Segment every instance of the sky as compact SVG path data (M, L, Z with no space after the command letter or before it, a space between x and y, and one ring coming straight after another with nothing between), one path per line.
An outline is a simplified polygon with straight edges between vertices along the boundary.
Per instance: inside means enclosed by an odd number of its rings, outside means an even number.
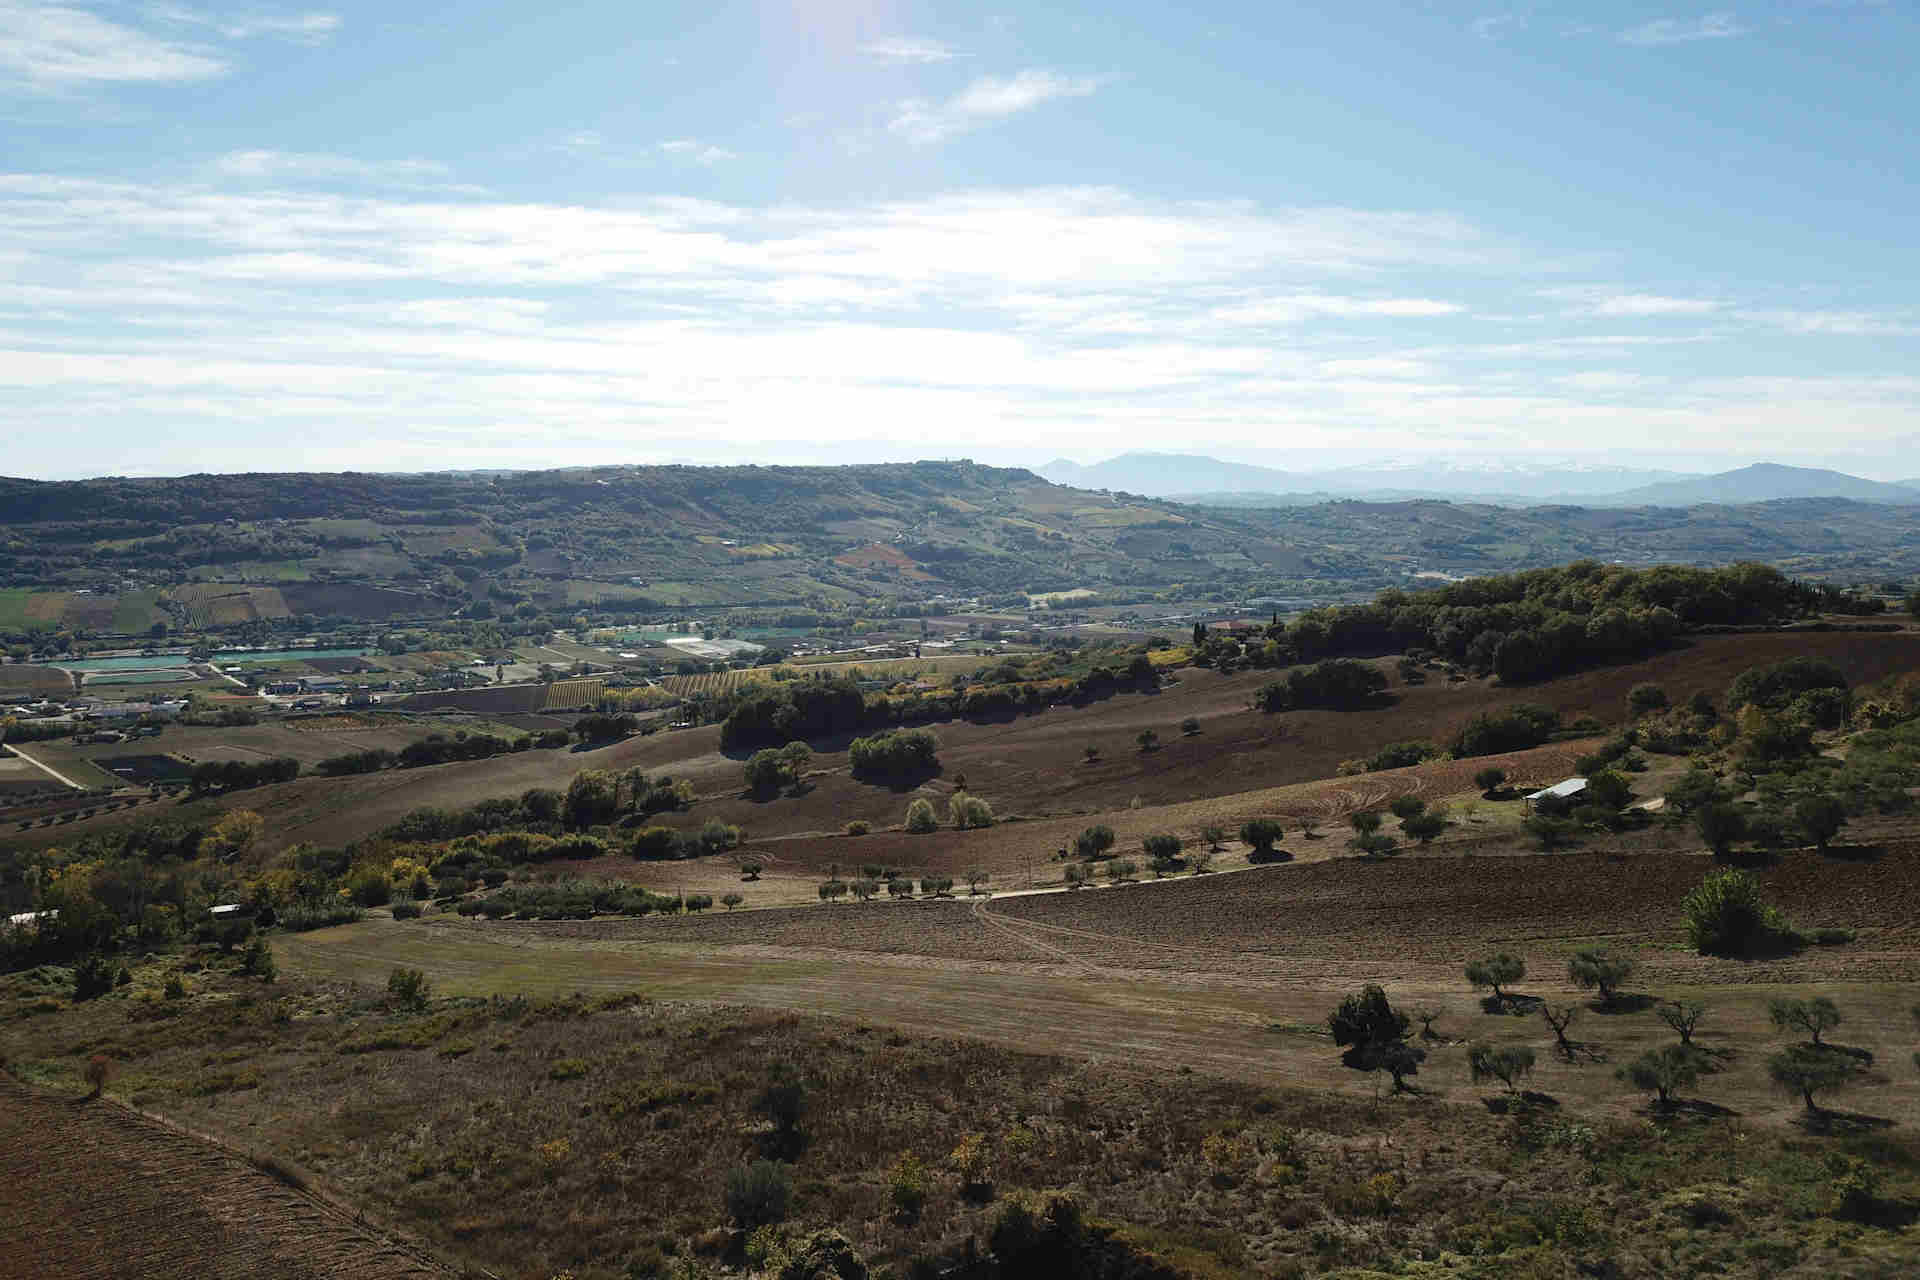
M1445 3L934 4L895 0L410 0L403 4L0 0L0 474L46 478L220 471L505 468L672 461L794 463L961 457L1026 466L1140 449L1205 453L1303 470L1381 459L1548 460L1713 470L1769 459L1899 481L1920 476L1920 109L1908 83L1920 55L1920 0L1772 0L1723 8L1666 0L1554 5Z

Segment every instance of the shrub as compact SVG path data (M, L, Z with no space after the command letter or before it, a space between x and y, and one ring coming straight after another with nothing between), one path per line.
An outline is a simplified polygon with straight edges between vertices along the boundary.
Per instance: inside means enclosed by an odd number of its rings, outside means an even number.
M993 812L988 802L961 792L955 792L950 801L950 820L955 828L961 830L986 828L993 826Z
M1692 813L1695 830L1716 856L1724 856L1735 843L1747 835L1747 821L1743 812L1729 802L1714 802L1703 805Z
M1589 947L1578 950L1568 963L1569 979L1582 990L1597 990L1600 1000L1606 1004L1612 1004L1617 996L1619 986L1629 978L1636 968L1636 960L1630 955L1613 955L1605 947Z
M1118 858L1108 863L1106 867L1106 873L1111 881L1116 884L1130 881L1138 872L1138 865L1130 859L1124 858Z
M1222 848L1226 837L1226 832L1224 828L1218 825L1209 824L1201 828L1199 832L1199 838L1208 845L1209 850L1216 851Z
M1797 802L1793 811L1794 822L1806 836L1813 841L1818 849L1825 852L1833 838L1847 822L1847 814L1844 804L1834 796L1822 793L1804 797Z
M95 1054L90 1057L84 1070L84 1077L90 1087L89 1098L97 1098L101 1095L113 1072L113 1061L104 1054Z
M938 822L931 802L923 797L912 801L906 810L905 825L907 832L915 834L928 834L938 830Z
M901 1155L889 1172L889 1194L896 1216L907 1223L917 1221L928 1197L930 1179L925 1165L916 1154L909 1152Z
M1676 1090L1689 1087L1697 1082L1700 1072L1700 1052L1684 1044L1669 1044L1642 1053L1639 1057L1616 1072L1617 1078L1639 1089L1655 1091L1659 1107L1666 1108L1671 1104L1670 1094Z
M415 902L395 903L392 908L392 916L396 921L414 919L421 916L422 910Z
M1667 709L1669 705L1668 695L1660 686L1644 682L1633 686L1628 695L1628 707L1630 714L1636 718L1653 712Z
M1507 777L1505 770L1497 767L1489 767L1477 771L1472 779L1484 794L1490 795L1498 790L1505 784Z
M1403 821L1420 816L1426 811L1427 806L1425 801L1416 795L1406 794L1395 797L1389 804L1389 811L1396 817Z
M362 874L349 884L349 896L352 902L362 907L386 906L391 899L391 886L386 875L376 870Z
M240 970L243 975L257 977L267 983L273 983L278 977L277 963L270 947L264 938L256 935L250 942L242 955Z
M762 1159L729 1171L726 1183L725 1202L728 1213L741 1226L749 1229L782 1221L786 1218L792 1195L792 1180L785 1167L778 1162Z
M390 972L386 990L397 1005L405 1009L417 1011L425 1007L430 997L431 989L428 980L422 970L397 967Z
M1350 847L1369 859L1383 859L1394 855L1398 850L1398 843L1393 837L1374 832L1356 835L1349 843Z
M1073 863L1066 866L1064 870L1064 881L1067 888L1071 890L1084 888L1092 879L1092 869L1090 865L1082 863Z
M1159 736L1156 730L1149 728L1143 730L1137 735L1136 740L1142 752L1151 752L1157 749L1159 745Z
M896 730L854 739L849 746L849 755L854 775L884 778L902 778L933 771L938 766L937 741L931 733L924 730Z
M1567 818L1536 813L1525 820L1522 824L1524 830L1535 839L1541 850L1548 851L1563 847L1576 841L1580 830L1577 823Z
M1402 828L1407 835L1426 845L1442 833L1448 824L1446 818L1437 812L1427 812L1403 819Z
M93 953L82 957L76 963L73 970L73 998L76 1002L87 1001L108 993L114 988L115 968L104 954Z
M711 908L714 901L710 895L704 894L691 894L684 897L684 906L686 911L690 913L698 913Z
M844 829L846 835L851 837L868 835L871 829L868 822L856 819L848 822Z
M1373 772L1418 765L1441 754L1440 748L1432 742L1418 740L1391 744L1380 749L1365 760L1365 771Z
M1781 912L1765 903L1758 879L1749 872L1728 868L1709 872L1682 901L1682 912L1690 943L1700 954L1736 957L1745 956L1784 940L1790 931Z
M1180 728L1183 736L1194 736L1200 733L1201 727L1199 720L1193 717L1188 717L1181 722Z
M185 998L188 993L183 980L179 974L169 974L163 989L164 997L168 1000L176 1000Z
M1383 816L1375 811L1360 811L1348 815L1349 826L1359 835L1370 835L1376 833L1383 824Z
M1103 824L1088 827L1076 836L1074 844L1075 852L1084 860L1096 859L1102 856L1113 847L1116 837L1111 827Z

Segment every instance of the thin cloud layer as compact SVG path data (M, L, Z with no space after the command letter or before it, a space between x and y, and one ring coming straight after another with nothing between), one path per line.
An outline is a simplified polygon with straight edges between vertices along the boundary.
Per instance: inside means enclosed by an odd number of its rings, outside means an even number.
M917 99L901 103L888 126L890 132L918 145L937 143L984 126L993 124L1058 99L1084 97L1095 93L1102 83L1098 77L1065 75L1045 69L1026 69L1010 77L981 76L943 103Z
M1560 317L1528 317L1539 257L1448 214L1158 200L1108 188L994 189L909 200L760 207L673 197L565 206L426 192L405 196L308 189L293 180L360 173L345 157L238 152L203 167L212 184L112 182L33 174L0 175L0 240L10 281L0 292L0 411L51 441L101 420L143 425L126 465L271 431L352 439L396 465L507 464L629 456L632 442L682 451L701 440L751 441L754 425L804 422L816 442L893 439L905 420L921 435L1002 447L1109 440L1132 430L1244 445L1269 443L1276 422L1298 446L1530 447L1545 422L1623 447L1685 439L1699 447L1792 449L1812 403L1857 422L1912 422L1920 411L1920 380L1850 377L1743 380L1722 370L1644 369L1673 343L1715 344L1713 333L1582 332L1587 324L1726 322L1780 327L1753 307L1704 315L1653 289L1571 286ZM1521 342L1462 341L1468 323L1506 326Z
M0 0L0 85L49 93L117 84L169 84L210 79L225 74L228 63L209 52L147 34L79 8L24 0Z

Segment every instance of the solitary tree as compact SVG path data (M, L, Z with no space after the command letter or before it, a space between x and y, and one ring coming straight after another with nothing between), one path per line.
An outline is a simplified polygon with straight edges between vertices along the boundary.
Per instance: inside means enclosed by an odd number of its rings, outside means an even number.
M1468 1060L1474 1084L1496 1078L1512 1093L1517 1093L1520 1081L1532 1072L1535 1062L1534 1050L1527 1046L1497 1046L1484 1042L1469 1045Z
M1227 834L1224 828L1218 825L1209 824L1201 828L1199 834L1200 839L1205 842L1211 851L1218 851L1223 847Z
M1642 1053L1639 1057L1616 1072L1617 1078L1641 1090L1651 1090L1656 1093L1658 1108L1665 1109L1671 1105L1671 1092L1689 1087L1697 1082L1700 1072L1700 1054L1685 1044L1669 1044Z
M1100 823L1085 829L1075 838L1075 851L1084 860L1091 860L1103 856L1114 845L1116 837L1111 827Z
M1426 811L1427 805L1425 801L1416 795L1404 794L1395 797L1389 804L1390 811L1398 818L1404 821L1418 817Z
M1475 772L1473 779L1474 783L1486 795L1490 795L1499 790L1507 780L1506 770L1498 767L1488 767Z
M982 887L990 881L990 874L983 869L975 867L965 871L964 877L969 887L970 895L977 895L982 891Z
M1759 879L1745 870L1727 868L1709 872L1682 901L1682 913L1691 944L1702 954L1737 956L1750 954L1785 932L1788 925L1780 912L1763 901Z
M1138 873L1138 865L1128 858L1117 858L1108 863L1106 867L1106 872L1110 880L1116 884L1128 882Z
M1526 971L1524 959L1511 953L1499 952L1491 956L1469 963L1464 970L1468 982L1477 989L1492 988L1494 1003L1504 1005L1510 997L1502 988L1524 979Z
M1828 997L1815 997L1807 1000L1776 998L1769 1001L1769 1016L1775 1027L1781 1031L1798 1030L1808 1033L1812 1046L1823 1047L1821 1035L1841 1023L1842 1017L1836 1005Z
M1141 731L1137 736L1136 740L1142 752L1150 752L1156 750L1159 744L1159 736L1155 730L1149 728Z
M1796 803L1793 813L1795 821L1821 852L1825 852L1833 838L1847 822L1847 814L1844 804L1832 795L1822 793L1804 797Z
M1271 859L1274 853L1274 846L1284 833L1282 825L1279 821L1267 818L1256 818L1243 823L1239 833L1241 840L1251 847L1251 859L1257 861Z
M1605 947L1589 947L1578 950L1569 962L1568 971L1570 980L1583 990L1597 990L1602 1004L1613 1005L1620 987L1636 969L1636 961L1631 955L1614 955Z
M905 824L907 832L915 834L927 834L937 830L938 824L932 804L928 799L921 797L910 802L906 812Z
M1677 1001L1669 1001L1656 1006L1656 1015L1678 1035L1682 1045L1691 1045L1693 1035L1705 1011L1705 1006L1699 1003L1684 1003Z
M1348 820L1353 830L1361 836L1372 835L1378 831L1383 821L1382 815L1376 811L1360 811L1349 815Z
M756 860L748 860L739 864L743 879L749 881L758 881L764 868L762 863Z
M1803 1097L1809 1114L1817 1114L1819 1110L1814 1097L1816 1093L1842 1088L1851 1083L1858 1071L1857 1061L1849 1055L1827 1046L1795 1044L1771 1056L1768 1061L1769 1077L1775 1086L1790 1096Z
M1156 834L1146 838L1143 848L1157 877L1179 868L1183 842L1176 834Z
M862 876L854 881L851 886L852 893L859 901L864 902L870 901L879 892L879 882L871 877Z
M1386 1064L1381 1059L1392 1044L1405 1042L1409 1034L1410 1020L1407 1015L1392 1008L1383 989L1376 984L1369 984L1360 992L1348 995L1329 1017L1329 1027L1336 1045L1344 1049L1343 1062L1348 1066L1366 1070L1378 1069Z
M744 896L736 892L729 892L721 896L720 901L727 910L731 911L744 902Z

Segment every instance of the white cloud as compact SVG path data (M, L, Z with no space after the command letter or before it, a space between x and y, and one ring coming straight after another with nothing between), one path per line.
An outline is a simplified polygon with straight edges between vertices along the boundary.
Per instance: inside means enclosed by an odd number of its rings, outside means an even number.
M520 465L764 447L791 421L811 423L806 449L857 440L910 451L914 439L962 438L985 449L1191 437L1221 448L1267 442L1280 422L1298 447L1532 448L1543 427L1618 446L1794 453L1809 421L1841 424L1821 439L1893 439L1920 424L1920 379L1736 379L1764 319L1726 303L1711 321L1742 342L1678 349L1713 337L1678 313L1615 306L1604 334L1586 319L1610 301L1664 296L1612 283L1568 291L1564 314L1513 320L1509 301L1537 294L1536 262L1446 214L1147 199L1105 187L978 190L919 199L749 206L673 196L568 204L366 188L351 160L269 152L221 157L193 183L112 182L31 174L0 174L0 278L0 426L11 466L30 475L71 467L71 432L113 422L116 469L213 465L264 430L302 441L302 466ZM1808 332L1834 332L1850 312L1802 313ZM1534 341L1470 346L1491 325ZM1424 346L1394 343L1411 324Z
M975 80L953 97L941 103L918 99L901 102L887 129L917 145L936 143L957 135L999 121L1057 99L1089 96L1101 86L1100 77L1070 76L1043 69L1028 69L1006 78L987 76Z
M899 36L872 41L862 46L860 51L868 56L891 62L921 64L945 62L964 55L942 42L917 37Z
M373 161L325 153L298 153L267 150L246 150L225 153L212 163L214 171L223 176L246 179L354 180L404 183L420 183L444 177L448 172L444 165L421 160Z
M269 13L254 11L241 14L224 14L172 4L152 4L145 11L156 20L209 30L231 40L240 40L266 36L282 38L302 43L320 43L331 37L343 25L340 16L329 12Z
M1806 310L1753 310L1740 313L1742 317L1793 334L1847 336L1920 336L1920 325L1911 319L1871 312Z
M1542 296L1572 303L1574 313L1601 317L1624 318L1694 315L1705 315L1719 310L1722 304L1717 300L1639 292L1599 286L1577 286L1538 290Z
M1473 20L1469 25L1469 29L1475 37L1485 40L1495 40L1511 31L1525 30L1528 20L1522 15L1510 13L1501 13L1482 16Z
M1688 19L1665 19L1655 20L1620 31L1617 38L1623 43L1639 46L1657 46L1698 41L1734 38L1748 34L1750 29L1742 26L1734 13L1723 11Z
M39 92L56 92L115 84L167 84L210 79L226 73L227 64L211 52L151 36L79 8L30 0L0 0L0 83Z
M736 153L721 147L689 139L677 139L660 142L657 148L665 154L706 166L710 166L738 158Z
M1260 326L1295 325L1315 317L1329 316L1352 317L1374 316L1404 318L1425 318L1456 315L1466 310L1461 304L1426 298L1373 298L1304 294L1295 294L1266 298L1219 308L1211 316L1221 323Z

